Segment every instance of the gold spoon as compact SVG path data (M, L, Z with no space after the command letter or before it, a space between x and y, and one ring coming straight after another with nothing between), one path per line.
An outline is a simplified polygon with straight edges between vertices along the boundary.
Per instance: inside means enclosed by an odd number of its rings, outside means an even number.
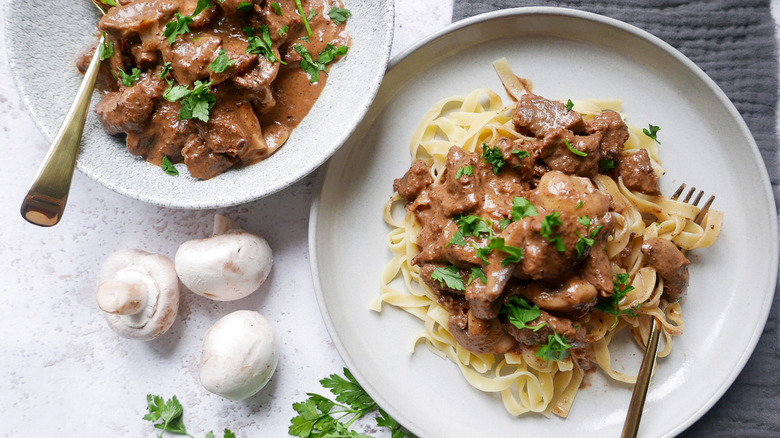
M24 219L33 224L46 227L56 225L61 219L67 200L85 122L100 65L99 48L105 41L105 37L101 36L94 54L73 102L58 132L45 157L21 206L21 214ZM109 8L99 0L90 0L104 16Z

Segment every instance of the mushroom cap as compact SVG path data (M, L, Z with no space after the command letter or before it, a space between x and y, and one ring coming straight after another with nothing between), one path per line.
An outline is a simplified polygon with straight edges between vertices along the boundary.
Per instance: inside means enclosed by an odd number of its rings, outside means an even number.
M271 249L266 240L259 236L233 227L223 234L218 234L209 238L187 241L180 246L175 257L176 270L182 283L195 293L217 301L229 301L246 297L258 289L267 278L273 262Z
M98 294L99 305L106 311L115 312L116 303L123 301L109 296L113 293L123 293L115 284L126 284L133 291L142 290L146 297L139 311L131 314L119 314L129 312L110 313L106 312L105 317L109 325L115 332L124 337L143 340L152 340L164 334L173 323L177 315L179 300L179 283L173 262L167 257L159 254L153 254L137 249L119 250L107 257L102 266L99 278L100 286ZM135 312L138 305L131 306Z
M209 391L228 399L238 401L252 396L265 386L275 371L278 359L278 345L273 327L262 315L255 311L239 310L225 316L216 322L205 334L200 367L200 382Z

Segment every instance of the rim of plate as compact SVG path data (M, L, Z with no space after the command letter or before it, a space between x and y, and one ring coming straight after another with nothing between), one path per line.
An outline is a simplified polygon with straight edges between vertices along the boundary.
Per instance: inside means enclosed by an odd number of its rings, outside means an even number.
M721 89L701 68L671 45L650 33L637 27L619 20L597 14L569 8L553 7L520 7L494 11L467 18L454 23L427 37L391 59L388 65L388 72L394 68L418 50L446 35L477 24L506 17L525 15L545 15L570 17L600 23L634 35L654 45L673 57L699 78L716 96L739 126L744 137L748 139L753 159L762 164L760 178L765 197L772 201L774 197L765 164L752 135L744 120L734 105ZM359 370L338 335L325 302L318 267L317 226L320 198L330 167L328 162L319 173L310 211L309 226L309 248L312 277L318 303L323 320L340 355L354 376L373 398L394 418L412 433L420 432L415 424L409 424L407 418L392 406L373 386ZM770 309L774 288L771 288L772 293L764 293L764 299L769 301L769 305L762 306L760 322L756 325L742 354L737 360L737 364L707 401L696 410L692 416L669 431L670 436L676 435L686 429L695 422L719 400L741 372L753 352L766 324ZM771 241L778 241L777 215L776 210L772 210L774 220L770 221ZM772 270L768 276L767 286L777 285L777 270ZM771 265L778 266L778 248L773 246Z
M236 196L224 198L212 196L207 200L195 200L172 198L160 198L151 193L133 190L133 186L106 176L94 167L85 166L79 158L82 152L80 151L76 163L76 169L97 183L121 195L157 206L181 209L211 209L228 207L242 204L266 197L291 186L316 170L341 148L361 123L377 94L387 69L377 69L376 78L362 95L367 99L359 117L353 117L351 124L340 129L333 143L335 147L327 153L303 162L301 173L287 173L288 177L278 178L267 182L261 190L245 191ZM11 39L11 1L7 0L2 8L5 19L5 31L6 51L12 78L28 114L44 138L51 143L59 128L59 124L50 132L43 122L39 112L31 103L29 89L21 79L22 73L18 67L16 47L8 43ZM386 17L386 28L382 39L385 43L381 49L379 58L381 65L387 65L390 57L394 31L395 13L394 0L378 0L382 6L382 15ZM209 190L210 194L223 193L220 189L229 189L228 184L224 184ZM87 117L94 117L94 107L98 100L93 97ZM227 182L231 185L241 181L232 179ZM81 143L87 141L87 128ZM208 181L193 180L207 185Z

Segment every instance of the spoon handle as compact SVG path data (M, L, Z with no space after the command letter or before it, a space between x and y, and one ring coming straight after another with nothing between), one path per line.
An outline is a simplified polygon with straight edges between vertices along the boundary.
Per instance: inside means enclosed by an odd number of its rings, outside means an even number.
M102 35L74 100L25 197L21 207L21 214L24 219L33 224L46 227L56 225L61 219L67 200L84 126L95 84L100 64L99 55L99 47L105 42Z

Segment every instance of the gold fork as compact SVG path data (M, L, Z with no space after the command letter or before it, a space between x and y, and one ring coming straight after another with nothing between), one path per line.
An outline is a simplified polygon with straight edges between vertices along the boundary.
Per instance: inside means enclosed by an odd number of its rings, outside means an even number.
M652 328L634 389L621 436L621 438L636 438L651 377L655 368L657 352L661 329L654 317L653 319ZM701 190L691 203L691 199L696 191L696 187L692 187L688 192L682 202L689 203L696 207L705 193ZM711 196L694 219L694 223L700 225L715 198ZM687 186L683 183L675 192L670 199L678 200Z
M20 211L23 218L33 224L46 227L56 225L61 219L67 200L85 122L100 65L99 48L105 41L105 37L101 35L97 47L74 100L23 201ZM109 8L99 0L90 0L104 16Z

